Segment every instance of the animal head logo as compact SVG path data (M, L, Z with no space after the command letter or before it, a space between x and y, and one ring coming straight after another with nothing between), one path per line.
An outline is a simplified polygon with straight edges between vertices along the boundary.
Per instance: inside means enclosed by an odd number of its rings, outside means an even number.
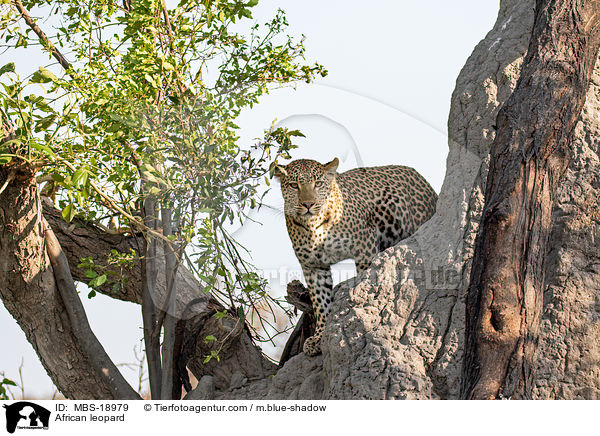
M51 412L43 407L31 402L22 401L7 405L2 405L6 410L6 426L8 433L14 433L17 427L29 429L41 428L48 429Z

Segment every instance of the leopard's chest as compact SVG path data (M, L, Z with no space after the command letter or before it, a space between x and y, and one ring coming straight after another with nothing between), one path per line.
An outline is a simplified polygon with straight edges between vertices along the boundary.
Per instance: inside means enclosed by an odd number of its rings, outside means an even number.
M345 259L351 256L352 250L352 243L346 238L340 238L342 227L339 223L325 223L319 226L318 225L308 226L303 223L299 224L292 221L288 225L288 230L296 255L302 265L329 265Z

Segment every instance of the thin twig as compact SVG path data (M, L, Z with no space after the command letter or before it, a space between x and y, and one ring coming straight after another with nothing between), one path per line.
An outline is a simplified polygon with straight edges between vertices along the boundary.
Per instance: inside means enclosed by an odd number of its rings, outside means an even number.
M21 362L18 369L19 377L20 381L20 385L19 386L21 390L21 399L25 399L25 390L24 386L23 373L24 359L22 356Z

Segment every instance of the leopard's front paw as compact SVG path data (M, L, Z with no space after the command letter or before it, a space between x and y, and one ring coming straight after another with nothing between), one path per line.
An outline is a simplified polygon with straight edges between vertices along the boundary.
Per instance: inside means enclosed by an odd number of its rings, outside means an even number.
M306 355L311 356L315 356L321 353L321 337L315 334L306 340L303 346L303 350Z

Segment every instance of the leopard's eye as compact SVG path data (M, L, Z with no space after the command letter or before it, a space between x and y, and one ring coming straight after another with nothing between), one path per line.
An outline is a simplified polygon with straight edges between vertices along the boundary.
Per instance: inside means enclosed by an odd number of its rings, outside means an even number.
M294 182L290 182L289 185L290 187L294 189L298 189L299 187L298 183Z

